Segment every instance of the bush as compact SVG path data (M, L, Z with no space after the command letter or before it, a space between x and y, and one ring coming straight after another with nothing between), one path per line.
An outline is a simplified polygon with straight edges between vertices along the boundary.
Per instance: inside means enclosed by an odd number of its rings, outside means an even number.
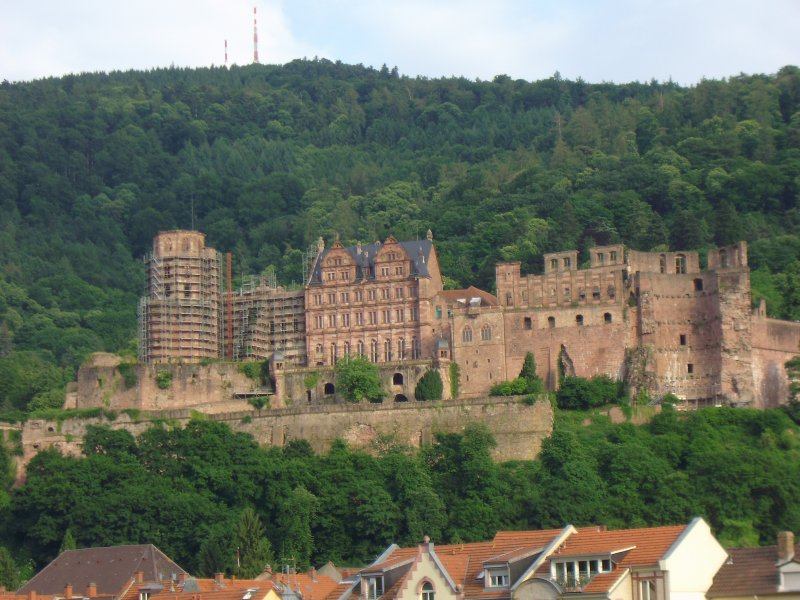
M455 399L458 397L460 389L460 368L458 364L452 361L449 366L450 384L451 399Z
M167 370L161 370L157 371L156 380L157 385L160 389L164 390L168 389L171 385L172 379L172 372Z
M503 381L498 383L491 387L489 394L491 396L508 396L523 395L527 393L528 383L525 379L519 377L509 381Z
M443 391L443 382L437 370L428 370L422 377L417 384L414 393L417 401L437 401L442 399Z
M616 381L604 375L600 375L587 379L580 377L566 377L556 395L557 406L562 409L575 410L584 410L610 403L617 403L622 395L621 382Z
M123 379L124 384L126 389L130 389L136 385L138 381L136 371L136 364L129 362L123 362L118 365L118 370Z
M247 402L257 410L261 411L260 410L266 407L269 408L270 402L270 398L267 396L258 396L254 397L248 398Z
M335 367L336 387L340 394L347 400L353 402L359 402L366 399L372 402L381 402L386 394L382 388L378 367L362 356L347 356L337 362Z

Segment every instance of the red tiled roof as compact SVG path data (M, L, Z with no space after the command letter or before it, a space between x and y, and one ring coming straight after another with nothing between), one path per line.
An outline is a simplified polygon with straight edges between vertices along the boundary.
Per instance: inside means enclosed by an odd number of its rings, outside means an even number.
M706 594L709 598L721 596L744 596L751 597L755 595L777 593L778 575L777 567L778 557L778 545L756 548L741 548L728 550L729 558L715 575L711 586ZM800 558L800 544L795 546L795 556Z
M324 600L337 586L337 582L328 576L317 574L313 576L309 573L289 574L280 573L273 576L272 581L280 585L288 587L293 590L299 590L302 594L304 600Z

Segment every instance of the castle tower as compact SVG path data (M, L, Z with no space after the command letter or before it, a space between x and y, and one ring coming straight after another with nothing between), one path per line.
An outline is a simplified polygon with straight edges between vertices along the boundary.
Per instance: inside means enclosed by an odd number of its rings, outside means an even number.
M221 347L219 257L216 249L205 247L205 235L199 232L177 230L158 233L154 239L152 253L146 257L148 274L145 294L139 304L139 352L141 361L155 363L184 361L192 362L219 357Z

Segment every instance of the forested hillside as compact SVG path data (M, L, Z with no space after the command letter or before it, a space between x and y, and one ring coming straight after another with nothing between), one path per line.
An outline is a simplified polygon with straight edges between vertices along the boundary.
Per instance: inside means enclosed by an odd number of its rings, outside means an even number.
M286 65L92 74L0 85L0 407L5 414L60 404L63 385L88 351L135 351L135 306L143 284L142 258L156 230L194 227L207 233L210 246L234 253L236 274L258 273L273 267L283 283L300 282L302 250L319 237L372 241L393 232L399 239L434 234L448 285L492 287L493 265L499 259L516 259L530 272L540 269L542 252L620 242L636 249L695 249L747 239L757 299L765 295L772 316L800 319L800 69L787 66L774 75L743 75L684 88L671 83L593 84L554 77L538 82L515 81L501 75L490 81L408 79L385 67L379 70L319 60L298 60Z
M781 410L703 409L682 417L668 406L648 426L612 425L607 418L594 416L593 426L580 425L587 414L558 413L553 436L545 441L538 461L494 464L489 455L494 440L485 428L472 424L461 434L439 435L434 444L414 452L384 441L376 456L353 451L340 442L324 455L315 455L305 441L293 441L284 448L259 448L247 434L233 434L224 424L195 419L185 429L153 428L134 439L128 431L94 427L85 438L85 458L64 457L54 450L42 451L29 465L27 483L0 503L0 540L23 567L31 558L37 568L46 564L67 540L81 547L153 542L190 572L210 576L221 570L247 577L259 572L266 561L278 566L292 556L301 568L333 560L339 565L361 565L373 559L391 542L414 546L427 534L436 543L491 539L496 530L603 524L614 527L688 523L695 515L704 516L724 544L774 544L777 530L800 530L800 429ZM0 547L0 584L15 587L5 578L8 563ZM236 547L241 549L244 568L236 570ZM260 521L271 549L257 535ZM7 467L7 455L0 450L0 466Z

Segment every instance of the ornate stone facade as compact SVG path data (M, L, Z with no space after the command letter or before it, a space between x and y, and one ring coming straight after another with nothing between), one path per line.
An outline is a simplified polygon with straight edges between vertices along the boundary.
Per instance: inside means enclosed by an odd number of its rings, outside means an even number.
M356 354L366 356L374 363L389 363L411 360L430 360L434 354L433 318L431 300L442 288L442 280L437 257L430 232L426 240L399 242L391 236L383 243L345 247L337 241L327 250L320 239L319 251L305 292L306 314L306 348L309 366L331 366L342 356Z

